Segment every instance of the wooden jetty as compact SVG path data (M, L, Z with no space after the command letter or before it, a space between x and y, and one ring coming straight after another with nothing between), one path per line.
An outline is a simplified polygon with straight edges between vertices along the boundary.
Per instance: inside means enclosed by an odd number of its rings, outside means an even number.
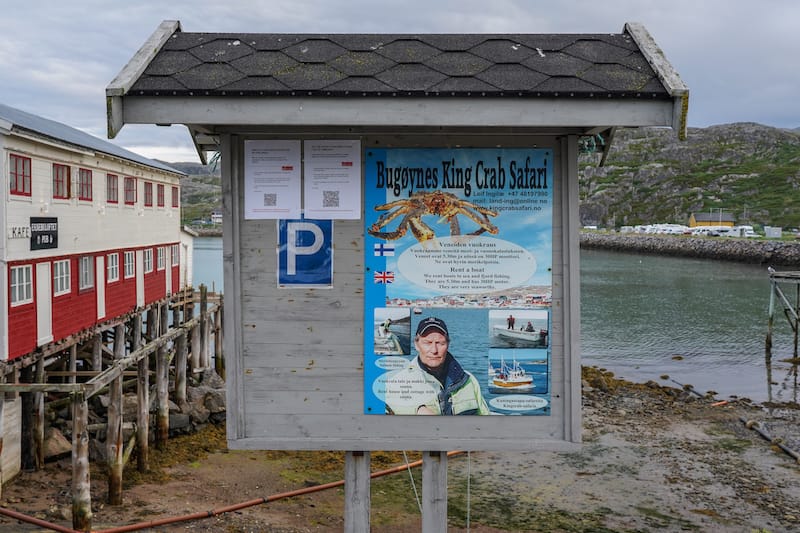
M137 470L148 471L148 449L152 439L159 448L168 440L170 383L174 383L172 400L181 407L187 403L187 374L213 368L224 379L222 295L210 294L202 285L198 291L190 288L130 313L77 333L60 342L41 347L36 351L14 360L0 363L0 389L5 401L0 401L0 487L19 473L20 469L37 470L44 466L45 402L56 400L70 402L72 417L72 504L73 528L82 531L90 530L92 521L89 466L89 437L88 400L103 391L110 397L105 427L108 477L108 505L122 505L122 469L134 446L138 449ZM123 378L136 375L138 415L133 423L135 435L127 445L123 442ZM153 422L150 413L151 374L155 380L156 410ZM151 425L155 428L155 438L151 439L149 433ZM209 345L213 338L213 356Z

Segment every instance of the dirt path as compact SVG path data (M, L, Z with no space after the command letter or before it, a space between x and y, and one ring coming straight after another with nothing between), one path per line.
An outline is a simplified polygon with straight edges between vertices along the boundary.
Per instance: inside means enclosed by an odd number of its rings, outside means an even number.
M518 531L566 532L643 531L787 532L800 530L800 470L796 461L750 428L741 420L753 420L796 449L800 449L800 411L787 405L771 414L742 400L722 404L682 390L620 382L596 372L584 380L584 447L579 453L474 453L449 459L449 520L452 530L477 532ZM157 466L147 482L125 488L123 507L103 506L106 491L102 474L93 472L94 530L208 510L342 478L342 454L235 451L224 450L224 429L215 428L164 453L179 461L171 466ZM205 519L147 529L151 531L305 532L342 530L343 490L339 488L256 506ZM71 466L68 459L48 465L43 472L25 473L3 490L1 505L69 528ZM372 531L411 532L420 529L420 516L408 473L372 481ZM402 461L402 454L372 454L374 471ZM25 525L0 516L0 531L42 531L41 527ZM414 475L417 491L421 485L418 470Z

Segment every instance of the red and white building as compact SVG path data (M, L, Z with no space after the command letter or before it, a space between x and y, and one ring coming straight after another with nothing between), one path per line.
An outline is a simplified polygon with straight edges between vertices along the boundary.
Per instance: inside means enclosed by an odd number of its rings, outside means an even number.
M0 223L0 310L0 361L10 361L43 346L165 298L183 286L181 263L186 253L181 247L180 204L180 180L184 174L162 163L150 160L73 128L0 104L0 173L2 180Z

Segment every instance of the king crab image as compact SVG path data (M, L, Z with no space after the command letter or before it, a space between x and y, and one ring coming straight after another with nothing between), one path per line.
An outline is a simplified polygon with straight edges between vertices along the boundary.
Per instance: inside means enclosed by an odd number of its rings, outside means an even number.
M462 199L451 193L437 190L428 192L420 191L413 194L410 198L398 200L374 207L375 211L386 211L368 230L369 234L380 239L395 240L404 236L409 228L416 239L421 243L436 237L434 230L423 221L422 217L428 215L440 216L439 222L448 222L450 226L450 236L462 235L457 215L463 215L476 223L479 228L465 235L474 236L487 232L494 235L498 233L498 229L488 217L496 217L498 213ZM386 226L399 217L403 217L394 231L385 231Z

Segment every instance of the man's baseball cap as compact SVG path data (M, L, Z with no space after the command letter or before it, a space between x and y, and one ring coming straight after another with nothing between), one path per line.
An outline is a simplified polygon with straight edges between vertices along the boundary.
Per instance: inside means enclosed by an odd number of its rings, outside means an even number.
M435 317L428 317L419 322L416 332L416 336L424 336L433 331L438 331L446 337L449 337L447 327L444 321Z

